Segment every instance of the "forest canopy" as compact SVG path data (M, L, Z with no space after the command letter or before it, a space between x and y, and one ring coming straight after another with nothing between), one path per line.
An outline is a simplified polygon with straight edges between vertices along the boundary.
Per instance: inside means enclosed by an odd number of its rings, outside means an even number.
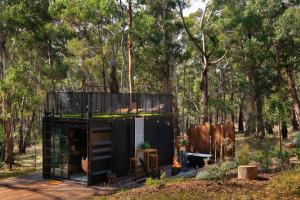
M87 91L119 93L123 92L164 93L173 95L173 109L175 133L184 132L186 127L190 124L206 122L222 123L229 119L237 123L240 132L264 136L266 131L271 133L273 126L279 124L283 127L292 126L294 130L299 130L300 114L298 91L300 40L300 9L298 0L207 0L202 2L204 8L185 16L182 11L190 6L190 2L183 0L50 0L0 0L0 74L1 120L3 125L0 130L0 152L4 152L0 159L8 163L13 163L13 149L17 144L19 152L25 152L30 137L40 138L46 91Z

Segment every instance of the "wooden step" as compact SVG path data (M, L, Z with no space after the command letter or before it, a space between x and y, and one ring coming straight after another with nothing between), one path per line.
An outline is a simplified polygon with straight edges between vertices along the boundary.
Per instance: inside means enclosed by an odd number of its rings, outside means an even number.
M93 142L92 145L93 147L100 146L106 146L111 145L111 142L109 141L99 141L97 142Z
M113 157L110 155L104 155L102 156L96 156L91 159L94 161L98 161L103 160L110 159Z
M101 132L99 133L104 132L110 132L112 130L111 127L101 127L99 128L92 128L91 127L90 132L96 133Z
M93 149L92 153L95 154L100 153L111 152L112 150L112 149L108 147L103 147L105 148L101 148Z
M100 170L102 171L97 171L92 173L92 176L95 176L104 175L111 172L111 170Z

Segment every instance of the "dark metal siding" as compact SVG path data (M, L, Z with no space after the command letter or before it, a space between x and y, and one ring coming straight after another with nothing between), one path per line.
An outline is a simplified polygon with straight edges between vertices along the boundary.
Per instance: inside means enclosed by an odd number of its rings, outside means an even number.
M112 131L111 136L113 156L112 170L118 176L122 176L127 175L129 168L129 158L134 157L135 153L135 118L110 119L96 120L95 119L85 120L72 119L66 120L52 118L48 118L43 121L44 128L43 133L44 140L45 138L45 125L50 123L52 126L56 124L64 127L77 128L86 128L88 133L93 129L97 128L98 129L102 127L111 127ZM173 155L174 147L174 140L172 124L172 117L146 117L144 123L144 140L149 142L152 148L158 148L159 160L159 164L162 165L171 164ZM95 184L98 182L91 181L91 177L89 173L89 176L90 185ZM92 142L88 140L88 151L91 152L90 142ZM44 164L43 168L44 176L47 170ZM44 151L43 151L44 157L48 154ZM89 161L93 158L89 157ZM45 147L45 140L43 146Z
M151 146L151 147L156 148L158 149L159 163L160 165L164 165L171 164L174 151L174 137L172 123L171 117L152 117L150 118L145 118L144 131L144 140L149 142Z

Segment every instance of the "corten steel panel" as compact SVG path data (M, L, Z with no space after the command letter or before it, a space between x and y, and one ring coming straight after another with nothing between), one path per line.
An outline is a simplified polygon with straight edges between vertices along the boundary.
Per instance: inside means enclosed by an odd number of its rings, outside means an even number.
M194 125L188 129L189 141L189 149L191 152L208 153L206 154L210 153L210 125L207 123L206 123L202 125Z
M206 153L206 154L210 153L210 125L207 123L204 124L200 126L199 127L198 138L199 138L198 140L202 142L198 145L198 151L201 153Z
M234 123L230 121L226 121L225 126L225 137L230 139L231 143L232 141L234 145L235 143L235 128ZM230 154L228 155L234 157L235 155L235 146L233 146L233 148L231 152L227 152Z
M220 156L221 148L221 144L225 137L226 138L230 138L230 139L234 144L235 140L235 131L234 124L229 121L225 123L225 126L218 124L210 125L207 123L203 125L193 125L188 129L187 133L189 137L189 142L188 151L193 152L207 153L211 153L217 157L218 159ZM234 155L234 148L233 151L230 155Z
M223 125L219 124L215 124L217 125L211 125L212 131L211 130L212 136L212 153L218 158L220 157L221 143L221 142L223 138Z

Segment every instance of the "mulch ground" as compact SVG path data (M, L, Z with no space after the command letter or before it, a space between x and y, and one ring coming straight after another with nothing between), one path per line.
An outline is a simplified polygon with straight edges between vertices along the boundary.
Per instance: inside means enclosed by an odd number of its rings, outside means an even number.
M182 181L167 183L163 187L153 186L143 187L130 190L123 192L117 193L113 195L108 197L107 199L151 199L155 198L164 199L183 199L190 199L199 198L203 196L198 194L202 194L206 197L211 197L208 199L239 199L245 194L245 199L247 199L247 195L254 192L259 191L266 187L269 181L273 176L269 174L264 174L259 180L247 181L241 180L234 178L225 180L215 181L204 181L193 179L189 179ZM234 194L239 194L239 198L237 196L235 198ZM220 194L216 198L215 194ZM158 196L155 194L161 194ZM225 194L227 196L221 196Z

